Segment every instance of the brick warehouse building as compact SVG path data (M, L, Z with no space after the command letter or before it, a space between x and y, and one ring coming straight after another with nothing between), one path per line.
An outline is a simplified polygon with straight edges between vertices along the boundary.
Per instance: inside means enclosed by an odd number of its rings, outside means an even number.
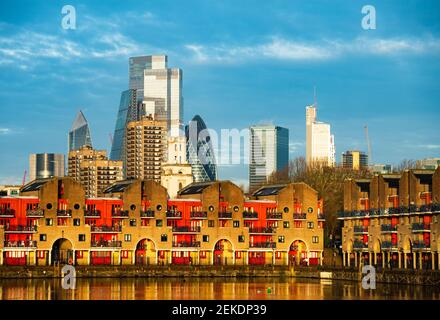
M155 181L126 180L116 182L105 190L103 198L86 198L84 190L79 183L70 178L66 177L31 181L21 189L21 196L0 197L0 236L5 240L0 243L0 264L5 265L47 265L57 263L69 263L79 265L119 265L146 264L254 265L273 264L277 265L298 264L322 264L324 218L322 211L322 202L318 200L317 192L305 184L299 183L261 187L248 200L239 187L228 181L221 181L191 184L180 190L176 198L169 199L166 189Z
M440 167L435 170L423 170L417 169L407 170L400 174L386 174L376 175L371 179L350 179L345 181L344 190L344 211L339 218L343 223L342 233L343 241L342 247L344 265L355 266L369 264L392 268L431 269L440 270Z

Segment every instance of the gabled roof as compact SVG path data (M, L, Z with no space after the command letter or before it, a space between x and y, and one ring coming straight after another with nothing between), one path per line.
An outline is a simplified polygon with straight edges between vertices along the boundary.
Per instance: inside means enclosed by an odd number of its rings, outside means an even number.
M189 185L180 190L178 193L180 195L198 194L202 193L204 189L216 182L214 181L210 181L208 182L192 183Z
M104 193L117 193L125 191L125 190L135 182L138 180L122 180L124 181L120 181L116 182L108 187L104 190Z
M36 191L38 190L49 181L53 179L51 178L47 178L45 179L40 179L34 180L30 182L23 187L21 188L20 192L27 192Z
M279 192L287 186L287 184L280 184L278 185L272 185L264 186L259 189L253 193L253 196L263 196L278 195Z

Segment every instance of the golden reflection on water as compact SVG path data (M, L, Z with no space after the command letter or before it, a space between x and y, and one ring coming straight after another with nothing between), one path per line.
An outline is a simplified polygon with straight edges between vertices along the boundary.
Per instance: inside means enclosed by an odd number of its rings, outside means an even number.
M359 283L353 282L309 279L270 279L266 278L250 279L179 279L175 278L147 279L135 278L123 279L77 279L75 290L66 290L61 288L61 279L5 280L0 280L0 296L2 300L190 300L194 299L203 300L265 300L269 299L283 300L360 299L399 299L403 300L416 299L440 299L440 288L424 286L390 285L377 284L377 290L364 290Z

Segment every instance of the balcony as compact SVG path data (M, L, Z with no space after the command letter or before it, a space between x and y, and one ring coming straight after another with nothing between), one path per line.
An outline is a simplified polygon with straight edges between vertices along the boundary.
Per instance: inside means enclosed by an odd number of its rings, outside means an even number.
M243 213L243 218L246 219L258 219L258 214L257 212L245 211Z
M219 212L218 214L218 218L221 219L232 219L232 212Z
M282 212L270 212L266 213L266 219L269 220L281 220L283 219L283 215Z
M72 217L72 210L68 209L69 210L65 210L57 209L57 217Z
M172 245L173 247L178 248L182 247L183 248L195 248L200 247L200 241L192 241L190 242L184 241L180 242L173 242Z
M254 242L249 244L249 248L273 249L277 248L276 247L276 243L274 242Z
M166 217L170 219L181 219L182 217L182 212L180 211L171 210L170 212L170 210L166 212Z
M116 210L112 211L112 217L115 218L128 218L129 216L129 211L127 210Z
M354 226L354 228L353 232L356 234L364 234L368 233L368 226Z
M34 226L18 225L12 226L10 225L5 227L5 233L36 233L37 231L37 227L35 224Z
M384 233L392 233L397 232L397 225L386 224L382 224L381 227L381 232Z
M412 232L429 232L431 231L430 224L422 223L413 223L412 226Z
M306 213L294 213L293 215L293 219L296 220L306 220Z
M155 216L155 211L151 210L147 209L149 210L142 210L140 213L141 218L154 218Z
M368 243L365 243L361 241L355 241L353 244L353 248L356 249L368 249Z
M205 211L194 211L190 212L190 218L193 219L206 219L207 217L207 212Z
M430 249L430 244L423 241L414 241L413 246L412 244L413 249Z
M99 210L94 210L90 209L88 210L84 210L84 217L87 218L100 218L101 215L101 211Z
M381 245L381 249L396 249L397 251L397 243L393 243L390 241L383 241Z
M42 209L37 208L35 209L30 209L26 210L26 216L30 218L39 218L44 216L44 210Z
M98 248L100 247L105 248L121 248L122 246L122 241L108 240L104 240L102 241L92 241L91 243L91 247Z
M37 241L30 240L26 240L10 241L6 240L5 242L4 240L4 247L7 248L36 248L37 246Z
M15 217L15 210L10 208L2 208L4 209L0 209L0 217L3 218L11 218Z
M322 213L321 213L317 215L317 219L320 220L325 220L325 215Z
M197 226L173 226L172 231L175 233L198 233L201 231L201 227Z
M122 230L122 226L91 226L91 232L96 233L120 233Z
M249 228L249 233L252 234L271 234L275 233L275 229L271 227L257 227L253 228Z

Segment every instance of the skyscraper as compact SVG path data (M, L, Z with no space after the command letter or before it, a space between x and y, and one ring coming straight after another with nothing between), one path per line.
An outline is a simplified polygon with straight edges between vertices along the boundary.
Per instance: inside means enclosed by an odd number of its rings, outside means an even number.
M250 127L249 137L250 141L249 184L249 190L252 192L266 183L267 183L267 178L274 172L284 169L288 165L289 151L289 136L288 129L272 125L256 125Z
M69 132L68 141L69 151L78 150L84 146L92 146L91 136L90 134L89 127L84 115L80 109L77 115L70 131Z
M123 165L122 161L112 161L107 158L107 152L104 150L95 150L88 146L84 146L78 150L70 151L68 155L68 176L81 183L85 191L87 197L94 197L103 196L103 191L109 186L115 182L123 179Z
M322 122L316 120L317 115L316 104L311 106L306 106L306 164L319 163L326 166L335 166L335 150L334 137L331 133L331 129L330 124Z
M350 150L342 154L342 164L344 168L352 169L355 170L359 170L368 168L368 155L363 152L354 150Z
M30 181L37 179L41 179L53 177L63 177L65 174L65 159L64 154L42 153L38 154L31 154L29 158L29 175Z
M187 160L191 165L194 182L205 182L217 180L217 169L214 151L207 127L202 118L198 115L196 115L185 128L185 133L187 144Z

